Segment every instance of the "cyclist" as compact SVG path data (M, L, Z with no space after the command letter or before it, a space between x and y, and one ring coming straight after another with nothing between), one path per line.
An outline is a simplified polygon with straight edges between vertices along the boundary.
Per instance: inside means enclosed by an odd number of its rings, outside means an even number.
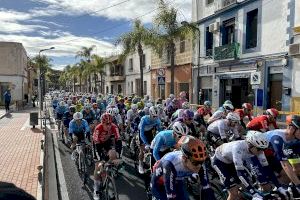
M198 139L191 136L186 137L182 137L181 151L170 152L154 164L153 171L151 182L151 188L152 194L156 199L163 200L185 200L189 199L187 193L184 182L184 178L192 176L194 173L198 173L202 165L207 157L206 150L204 143Z
M76 105L75 109L76 107L76 112L81 112L81 111L83 108L82 104L80 100L78 100L76 104Z
M57 123L59 132L60 132L59 134L62 132L60 131L64 131L61 128L61 121L62 123L64 113L68 110L67 109L65 105L65 102L64 101L60 101L58 105L55 110L56 116L55 118Z
M140 144L139 161L139 165L138 167L139 173L143 174L144 173L143 162L144 153L145 149L149 149L150 147L151 141L153 140L155 132L157 131L161 131L161 122L159 118L158 117L158 111L157 107L153 106L149 108L149 115L146 115L142 117L140 122L139 125L140 134L139 132L140 140Z
M253 109L253 106L249 103L243 103L242 105L242 109L237 109L234 111L240 115L240 123L243 128L246 129L246 126L243 119L246 117L244 116L248 116L249 121L253 120L252 119L252 117L251 113Z
M207 124L210 124L219 119L223 119L226 118L226 117L229 112L233 112L234 108L232 104L226 103L224 103L222 107L217 110L208 120Z
M127 112L126 122L128 127L132 126L131 125L131 123L138 115L138 108L137 104L132 104L131 106L131 110L130 108Z
M90 132L90 129L87 122L83 117L82 113L78 112L76 112L75 114L74 112L73 119L70 121L69 126L69 134L72 138L73 140L72 144L70 148L73 149L78 142L84 141L86 135L86 137L88 137ZM72 154L73 155L72 157L74 158L74 155Z
M264 151L269 145L265 135L260 132L256 131L248 131L247 135L245 140L235 141L223 144L215 149L215 154L212 159L212 164L214 168L218 174L222 183L227 190L229 195L227 199L228 200L240 199L239 194L238 185L240 182L244 185L246 190L256 199L263 199L262 195L257 191L255 190L253 186L249 181L248 177L250 176L246 169L248 169L244 166L244 162L251 160L251 171L256 177L261 186L264 188L268 182L267 176L278 189L279 192L285 195L286 191L281 187L273 171L269 169L268 163L264 153Z
M237 139L240 138L239 131L238 133L237 126L238 122L239 124L240 119L239 115L236 113L230 112L226 117L226 119L222 119L215 121L207 127L207 138L209 142L212 146L216 147L222 144L222 143L226 143L228 142L228 138L231 137L230 133L227 133L231 131Z
M107 156L106 154L110 149L115 148L116 141L120 138L118 127L112 121L112 116L108 113L104 113L101 117L101 123L97 125L93 134L93 140L96 146L96 149L100 160L107 160Z
M248 123L246 127L247 127L248 130L254 130L258 131L263 132L269 131L269 125L272 124L276 130L277 128L278 130L277 122L276 124L276 119L279 114L279 113L276 109L272 108L266 110L266 115L262 115L254 118Z
M99 123L100 122L101 112L102 111L98 108L98 104L97 103L93 103L92 106L92 111L94 112L95 116L95 121L96 119Z
M205 126L203 127L207 128L207 125L204 119L205 116L209 115L210 117L212 116L211 109L211 102L209 101L205 101L203 105L199 108L198 109L196 113L195 112L194 120L198 125L201 129L201 126Z
M95 127L95 123L96 117L94 111L92 109L92 105L89 103L85 103L84 108L81 112L82 112L83 116L83 118L87 121L89 125L91 130L93 131L94 127Z
M287 153L291 154L293 152L285 151L285 146L286 146L300 139L300 116L295 115L293 116L287 116L287 125L288 125L286 129L278 129L269 131L265 133L266 137L270 144L270 148L272 152L267 157L267 158L273 169L275 171L281 175L282 180L286 183L290 181L296 185L299 192L300 190L300 181L288 160ZM285 178L286 180L287 176L290 179L287 181L283 179ZM298 152L300 147L298 142ZM298 161L299 163L299 158Z
M63 117L64 131L65 138L68 138L69 134L68 132L69 126L70 123L73 118L73 116L76 111L75 107L74 106L70 106L68 110L64 113ZM63 143L66 141L62 140Z
M189 128L184 124L179 122L175 122L173 125L173 130L165 130L158 133L154 138L151 143L151 147L150 147L153 153L153 158L157 161L161 159L165 154L169 152L174 148L176 148L175 146L181 137L187 135L189 132Z
M57 97L54 97L52 101L52 104L53 110L56 110L56 106L57 107L59 102Z

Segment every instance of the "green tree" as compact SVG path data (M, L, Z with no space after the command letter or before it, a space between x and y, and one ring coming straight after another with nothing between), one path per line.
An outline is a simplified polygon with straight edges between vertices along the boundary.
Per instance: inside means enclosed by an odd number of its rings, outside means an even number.
M138 52L140 65L139 64L140 72L140 95L142 98L144 93L143 86L143 61L144 63L143 56L144 53L143 48L143 44L146 45L149 43L150 36L150 32L143 26L140 20L136 20L133 25L132 31L124 34L120 36L120 38L116 41L116 45L120 43L123 47L123 51L120 57L120 61L123 62L127 55L128 55L137 51Z
M103 78L105 74L105 62L104 58L103 58L99 56L94 54L94 55L91 56L92 60L91 62L92 66L92 70L94 74L95 89L96 87L97 89L96 84L97 73L101 74L100 75L101 82L101 86L100 90L102 94L104 90L104 83ZM98 92L97 90L96 92Z

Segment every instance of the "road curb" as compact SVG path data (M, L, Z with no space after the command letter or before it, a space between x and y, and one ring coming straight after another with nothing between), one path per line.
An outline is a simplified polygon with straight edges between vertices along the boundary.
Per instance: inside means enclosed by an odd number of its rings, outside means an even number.
M40 166L38 166L38 169L41 165L42 167L40 171L39 169L39 174L38 178L39 177L37 181L38 188L37 189L37 200L43 200L43 179L45 178L44 173L44 160L45 156L44 149L45 151L45 146L46 145L42 145L44 146L41 146L40 159ZM43 139L44 143L45 144L45 139L45 135L43 135ZM42 141L41 142L42 144Z

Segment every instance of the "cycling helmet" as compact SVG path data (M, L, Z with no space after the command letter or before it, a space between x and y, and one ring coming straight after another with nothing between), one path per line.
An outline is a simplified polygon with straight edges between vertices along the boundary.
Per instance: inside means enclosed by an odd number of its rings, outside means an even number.
M112 115L108 113L104 113L101 117L101 123L104 124L111 124L112 122Z
M163 110L163 105L161 104L157 104L156 106L159 110Z
M189 133L189 128L183 123L179 122L175 122L173 125L173 130L176 134L181 136L186 135Z
M150 116L155 117L159 116L158 115L158 108L154 106L152 106L151 108L150 106L149 112Z
M170 99L174 99L175 97L175 95L174 94L170 94L169 97Z
M69 109L70 112L75 113L76 112L76 108L74 106L70 106Z
M226 104L231 104L232 106L232 102L229 100L227 100L223 103Z
M181 150L183 154L195 161L202 162L203 162L206 160L207 156L205 144L200 140L191 136L185 136L181 138L178 143L181 147Z
M113 108L114 116L118 115L119 113L119 109L117 108Z
M93 109L97 109L98 108L98 104L97 103L93 103L92 105Z
M78 120L83 118L83 114L81 112L77 112L73 114L73 118L74 120Z
M85 103L84 105L84 109L91 109L91 107L92 107L90 103Z
M266 135L258 131L248 131L245 139L247 142L258 148L264 149L268 148L269 144L269 143L266 138Z
M194 115L194 112L192 110L188 109L183 111L182 117L184 120L193 119Z
M131 107L132 110L137 110L138 109L138 105L136 104L132 104Z
M249 103L243 103L242 106L242 108L249 109L247 110L252 110L253 108L253 106Z
M240 117L239 114L232 112L231 112L227 114L226 119L231 120L229 121L234 121L239 122L240 121Z
M65 102L64 101L60 101L59 104L59 106L63 107L64 105L65 107Z
M179 93L179 97L184 98L186 97L186 93L187 92L183 91Z
M146 107L150 108L151 107L154 105L150 102L146 104Z
M132 103L135 104L137 104L139 101L139 99L135 97L135 98L132 99Z
M141 117L145 116L145 112L142 110L141 109L138 113L140 117Z
M139 109L142 109L144 107L142 102L138 102L137 105Z
M162 98L158 98L156 102L156 104L162 104L162 100L163 102Z
M223 104L223 108L227 111L233 111L234 109L233 105L231 104Z
M203 105L206 107L211 107L211 102L209 101L205 101Z
M72 104L72 100L70 98L68 101L67 99L67 104L70 105Z
M185 109L189 109L190 107L190 103L188 102L183 102L182 104L182 108Z
M300 116L296 115L290 115L286 117L286 121L287 125L291 125L295 126L298 130L300 127Z
M269 108L271 109L267 109L266 112L267 115L271 115L275 118L277 118L277 117L279 114L278 110L274 108Z
M114 116L114 112L113 108L108 108L106 111L106 113L108 113L112 116Z

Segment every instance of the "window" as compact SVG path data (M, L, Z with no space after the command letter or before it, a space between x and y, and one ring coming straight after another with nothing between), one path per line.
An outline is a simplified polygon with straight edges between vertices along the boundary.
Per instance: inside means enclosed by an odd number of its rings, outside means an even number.
M222 33L222 45L233 44L231 43L235 42L235 18L232 18L223 22Z
M185 50L185 39L186 38L182 37L180 39L180 53L183 53Z
M166 60L167 58L166 63L170 63L171 61L171 52L169 48L167 48L166 52L167 50L167 57Z
M132 72L133 70L133 59L131 57L129 60L129 67L128 71Z
M143 94L146 95L147 93L147 81L144 81L143 88Z
M212 4L214 1L215 0L207 0L207 5Z
M131 94L133 94L133 80L131 83Z
M121 94L122 92L122 86L120 85L118 85L118 94Z
M109 88L110 87L106 86L106 91L107 95L109 92Z
M257 46L257 35L258 17L258 9L256 9L247 13L246 31L246 49L253 48Z
M142 68L145 68L146 62L146 58L144 53L142 56L141 64Z
M111 94L114 94L114 87L115 86L111 85Z
M209 27L206 27L206 56L212 56L213 50L213 33L209 32Z

